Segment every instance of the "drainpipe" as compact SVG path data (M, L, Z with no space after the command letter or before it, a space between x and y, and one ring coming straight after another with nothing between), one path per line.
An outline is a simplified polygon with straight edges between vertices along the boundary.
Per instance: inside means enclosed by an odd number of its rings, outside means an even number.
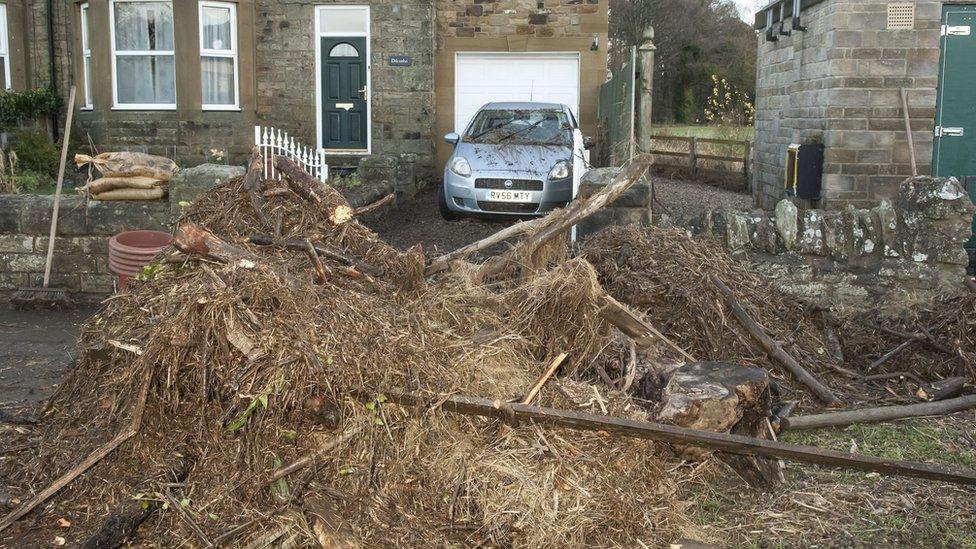
M57 75L55 65L54 20L53 0L47 0L47 17L48 39L48 51L50 74L50 87L52 91L56 90ZM51 114L51 120L53 141L57 143L58 137L58 112L56 111ZM66 108L73 108L67 104Z

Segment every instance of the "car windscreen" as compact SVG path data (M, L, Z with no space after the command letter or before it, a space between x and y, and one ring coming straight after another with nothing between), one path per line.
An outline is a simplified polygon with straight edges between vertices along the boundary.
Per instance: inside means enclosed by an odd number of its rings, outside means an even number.
M478 143L496 143L572 145L572 136L570 122L565 112L557 110L531 109L484 109L479 111L465 133L464 141Z

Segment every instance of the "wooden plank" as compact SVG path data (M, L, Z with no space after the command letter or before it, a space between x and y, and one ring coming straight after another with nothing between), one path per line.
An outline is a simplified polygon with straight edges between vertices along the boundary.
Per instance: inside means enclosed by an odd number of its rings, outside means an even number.
M697 150L697 138L693 137L692 136L690 144L689 164L690 174L693 179L697 176L698 151Z
M795 417L784 419L782 423L784 429L798 430L828 427L845 426L857 423L867 423L882 422L906 418L945 415L969 409L976 408L976 395L967 395L961 397L939 401L908 405L888 406Z
M688 152L670 151L655 150L651 150L647 153L652 154L666 156L686 157L690 156Z
M653 135L649 138L652 140L662 140L679 141L690 142L692 138L691 137L681 136L657 135Z
M725 156L719 155L701 154L697 154L697 159L702 160L716 160L721 161L740 162L744 161L742 156Z
M718 433L656 423L519 403L509 403L477 397L457 395L427 399L414 393L385 393L392 402L407 406L427 406L434 403L443 410L470 416L489 417L511 422L530 420L542 424L584 431L602 431L629 437L658 441L671 444L690 444L730 453L792 460L797 462L828 466L837 466L897 476L904 476L976 486L976 471L949 468L933 464L904 461L841 452L809 446L784 443L732 434Z
M749 142L745 140L735 140L715 138L698 138L699 143L719 144L736 145L743 145Z

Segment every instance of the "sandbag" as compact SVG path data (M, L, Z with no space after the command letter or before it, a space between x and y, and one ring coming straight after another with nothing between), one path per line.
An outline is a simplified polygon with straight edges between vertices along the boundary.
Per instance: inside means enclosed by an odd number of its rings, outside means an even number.
M150 177L137 176L133 177L104 177L90 182L84 186L77 189L80 194L97 194L119 189L152 189L162 185L164 181Z
M131 177L136 176L149 177L165 181L169 181L179 168L172 159L141 153L124 151L103 153L93 157L81 154L75 154L75 163L79 167L89 164L94 165L104 177Z
M165 197L167 193L166 189L161 187L149 189L135 189L129 188L117 189L93 195L91 199L102 201L144 201L161 199Z

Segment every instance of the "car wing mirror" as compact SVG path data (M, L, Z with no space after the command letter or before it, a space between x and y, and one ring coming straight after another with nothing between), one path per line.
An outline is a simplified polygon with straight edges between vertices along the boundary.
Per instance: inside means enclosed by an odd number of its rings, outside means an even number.
M592 148L595 144L595 140L593 137L589 136L584 136L582 140L583 145L584 149L588 150Z
M450 132L452 133L447 133L444 137L445 142L449 144L456 145L460 140L460 135L455 132Z

